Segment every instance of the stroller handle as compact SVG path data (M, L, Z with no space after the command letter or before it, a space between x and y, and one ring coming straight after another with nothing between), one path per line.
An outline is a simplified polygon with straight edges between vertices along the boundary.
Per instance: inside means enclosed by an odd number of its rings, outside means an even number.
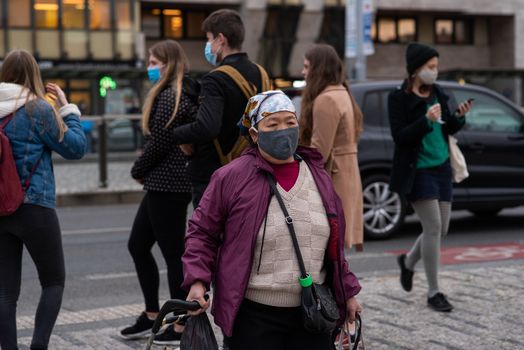
M157 333L162 325L164 319L167 314L172 312L177 313L184 313L187 311L193 311L197 310L201 308L200 304L196 301L188 301L177 299L171 299L166 301L159 312L158 316L156 318L152 328L152 333ZM204 299L208 300L209 296L206 294Z

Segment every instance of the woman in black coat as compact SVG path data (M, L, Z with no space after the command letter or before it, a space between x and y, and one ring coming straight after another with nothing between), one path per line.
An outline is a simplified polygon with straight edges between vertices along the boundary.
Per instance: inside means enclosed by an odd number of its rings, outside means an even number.
M446 235L448 231L452 197L452 172L449 160L448 136L460 130L465 122L465 115L472 107L471 101L463 102L456 111L451 111L449 105L456 105L439 85L435 83L438 73L439 54L434 48L418 43L413 43L408 46L406 54L408 77L401 87L389 94L388 106L391 131L395 144L395 150L390 185L390 189L404 197L410 202L421 222L423 230L408 254L402 254L397 258L401 270L400 282L404 290L411 291L415 264L422 258L428 282L428 306L437 311L451 311L453 307L438 287L438 273L441 236Z

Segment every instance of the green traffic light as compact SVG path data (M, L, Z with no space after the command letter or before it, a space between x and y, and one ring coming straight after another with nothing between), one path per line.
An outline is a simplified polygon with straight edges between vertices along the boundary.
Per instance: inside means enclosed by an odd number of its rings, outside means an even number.
M114 79L109 76L103 76L99 81L99 92L101 97L106 97L108 89L114 90L118 87Z

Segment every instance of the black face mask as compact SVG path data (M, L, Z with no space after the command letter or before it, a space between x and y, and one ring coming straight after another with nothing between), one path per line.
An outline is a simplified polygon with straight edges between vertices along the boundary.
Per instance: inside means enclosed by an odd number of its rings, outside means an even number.
M262 131L258 131L258 146L265 152L274 158L280 160L287 160L294 154L298 146L299 130L298 126L281 130L264 132Z

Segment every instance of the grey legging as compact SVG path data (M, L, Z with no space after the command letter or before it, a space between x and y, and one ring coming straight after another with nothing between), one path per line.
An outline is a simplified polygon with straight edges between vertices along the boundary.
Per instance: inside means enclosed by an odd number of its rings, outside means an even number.
M25 245L35 264L37 269L42 291L35 317L35 325L31 349L47 349L51 333L58 315L61 306L65 277L64 258L59 223L55 210L31 204L24 204L13 214L6 217L0 217L0 349L5 350L17 350L16 308L21 286L22 256L23 246Z
M417 262L422 258L428 283L428 296L431 297L439 292L438 281L438 272L440 261L440 254L441 236L445 236L448 231L450 218L451 202L440 202L436 200L419 200L411 203L422 224L423 231L419 236L407 256L405 262L408 269L413 270Z

